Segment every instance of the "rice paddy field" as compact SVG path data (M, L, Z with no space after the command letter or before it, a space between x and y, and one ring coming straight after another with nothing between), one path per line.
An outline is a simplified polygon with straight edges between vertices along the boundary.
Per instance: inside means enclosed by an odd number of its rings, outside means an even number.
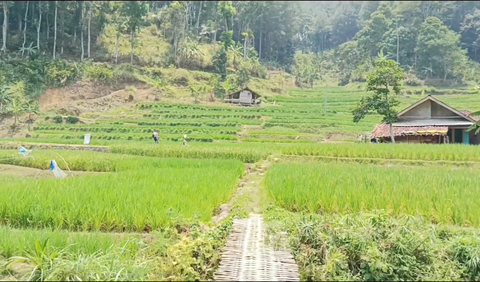
M372 114L358 124L353 123L351 113L358 100L367 93L357 89L331 86L328 90L327 116L324 116L325 89L305 90L293 89L286 95L269 97L265 105L251 108L221 105L155 103L137 104L135 108L83 115L78 124L56 123L52 115L44 115L27 138L0 141L0 278L30 280L211 280L219 261L219 253L227 237L234 216L241 216L241 202L234 202L230 212L220 223L211 219L220 213L221 207L232 200L245 175L260 162L270 164L256 193L262 197L262 207L270 232L289 231L288 243L295 255L303 280L480 280L480 258L479 181L480 153L478 146L456 145L437 145L367 144L355 143L358 135L370 131L381 118ZM480 95L444 91L438 98L458 109L480 110ZM61 180L35 172L48 169L52 157L65 173L75 175ZM2 173L3 166L31 169L32 174L15 176ZM423 97L407 90L400 98L402 108ZM31 158L18 157L17 151L19 144L33 150ZM92 134L91 151L82 150L83 134ZM153 144L151 137L153 128L160 131L160 144ZM188 134L188 146L182 146L183 134ZM65 146L61 151L55 145Z

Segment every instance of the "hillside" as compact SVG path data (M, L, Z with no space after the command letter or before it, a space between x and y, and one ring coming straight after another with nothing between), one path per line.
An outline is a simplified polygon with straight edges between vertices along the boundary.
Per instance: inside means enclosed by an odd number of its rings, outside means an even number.
M0 281L210 281L214 280L251 281L476 281L480 280L480 192L478 139L466 132L474 120L444 106L442 101L459 110L480 111L480 1L318 1L1 1L3 21L0 58ZM246 87L261 95L261 104L249 107L223 103L226 95ZM382 135L379 142L359 142L358 138L383 120L402 134ZM427 96L431 96L404 116L398 111ZM84 146L85 134L91 135L91 143Z

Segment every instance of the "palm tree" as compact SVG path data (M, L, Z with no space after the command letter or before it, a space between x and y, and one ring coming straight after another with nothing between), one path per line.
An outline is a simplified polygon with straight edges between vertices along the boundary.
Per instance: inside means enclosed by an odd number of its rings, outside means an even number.
M12 98L11 94L9 93L5 87L2 87L2 89L0 89L0 114L3 114L3 107L5 104L10 102Z
M24 89L25 83L21 81L9 86L8 86L5 92L11 97L9 107L9 111L13 113L14 117L15 117L13 126L11 127L15 127L18 119L19 114L23 112L25 103L25 87Z
M194 103L197 104L199 103L199 97L201 93L205 93L206 91L206 86L202 86L194 87L196 86L191 86L190 89L192 98L193 97L195 98Z
M201 50L200 50L198 46L198 42L194 40L192 40L188 37L186 37L180 46L179 51L180 53L178 65L180 67L183 62L189 62L195 60L199 58L204 55L203 54Z
M23 111L28 113L28 121L27 119L28 125L28 130L30 130L30 126L32 122L33 124L32 114L39 114L39 106L37 101L30 100L25 103L23 107Z
M239 63L242 57L243 57L242 52L242 48L240 44L238 43L235 45L233 45L229 46L228 51L228 57L230 57L232 61L232 66L236 69L234 70L238 70Z
M156 79L147 83L149 86L154 88L154 94L156 95L160 95L160 100L162 97L162 90L163 92L165 87L166 89L167 85L166 82L164 80L157 78Z
M34 46L33 47L33 42L31 42L29 46L30 47L26 47L22 46L19 51L20 52L22 53L22 57L24 53L27 52L27 53L30 58L31 54L35 54L36 53L35 49L38 47Z

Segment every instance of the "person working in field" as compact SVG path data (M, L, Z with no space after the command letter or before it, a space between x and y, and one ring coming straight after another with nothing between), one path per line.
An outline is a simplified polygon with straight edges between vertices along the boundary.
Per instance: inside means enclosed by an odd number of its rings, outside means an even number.
M183 140L183 144L184 146L188 146L187 140L187 136L185 133Z
M155 143L156 144L158 144L158 137L159 135L157 130L154 130L152 136Z

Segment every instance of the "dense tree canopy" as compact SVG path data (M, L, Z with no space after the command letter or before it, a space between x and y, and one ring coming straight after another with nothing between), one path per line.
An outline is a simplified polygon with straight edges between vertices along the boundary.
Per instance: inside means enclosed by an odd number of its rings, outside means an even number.
M143 2L119 1L78 2L74 1L2 1L2 49L4 56L12 57L35 58L41 56L58 59L109 61L113 63L126 62L172 65L188 68L202 68L214 71L212 60L219 47L213 44L224 40L221 35L231 31L232 46L220 51L229 53L227 58L238 58L237 54L241 54L242 59L256 59L268 66L293 71L295 53L312 54L330 60L344 83L365 79L366 63L382 49L387 58L394 60L405 70L413 70L415 76L421 79L453 80L460 81L468 76L465 71L472 72L472 62L480 62L480 1L380 1L351 1L285 2L277 1L147 1ZM164 57L160 59L141 60L138 55L145 52L146 44L158 48L153 54ZM207 54L201 46L209 44L213 49L207 63L201 61ZM321 67L311 65L312 70L321 71ZM165 44L168 50L164 52L158 49ZM237 68L239 60L234 60Z

